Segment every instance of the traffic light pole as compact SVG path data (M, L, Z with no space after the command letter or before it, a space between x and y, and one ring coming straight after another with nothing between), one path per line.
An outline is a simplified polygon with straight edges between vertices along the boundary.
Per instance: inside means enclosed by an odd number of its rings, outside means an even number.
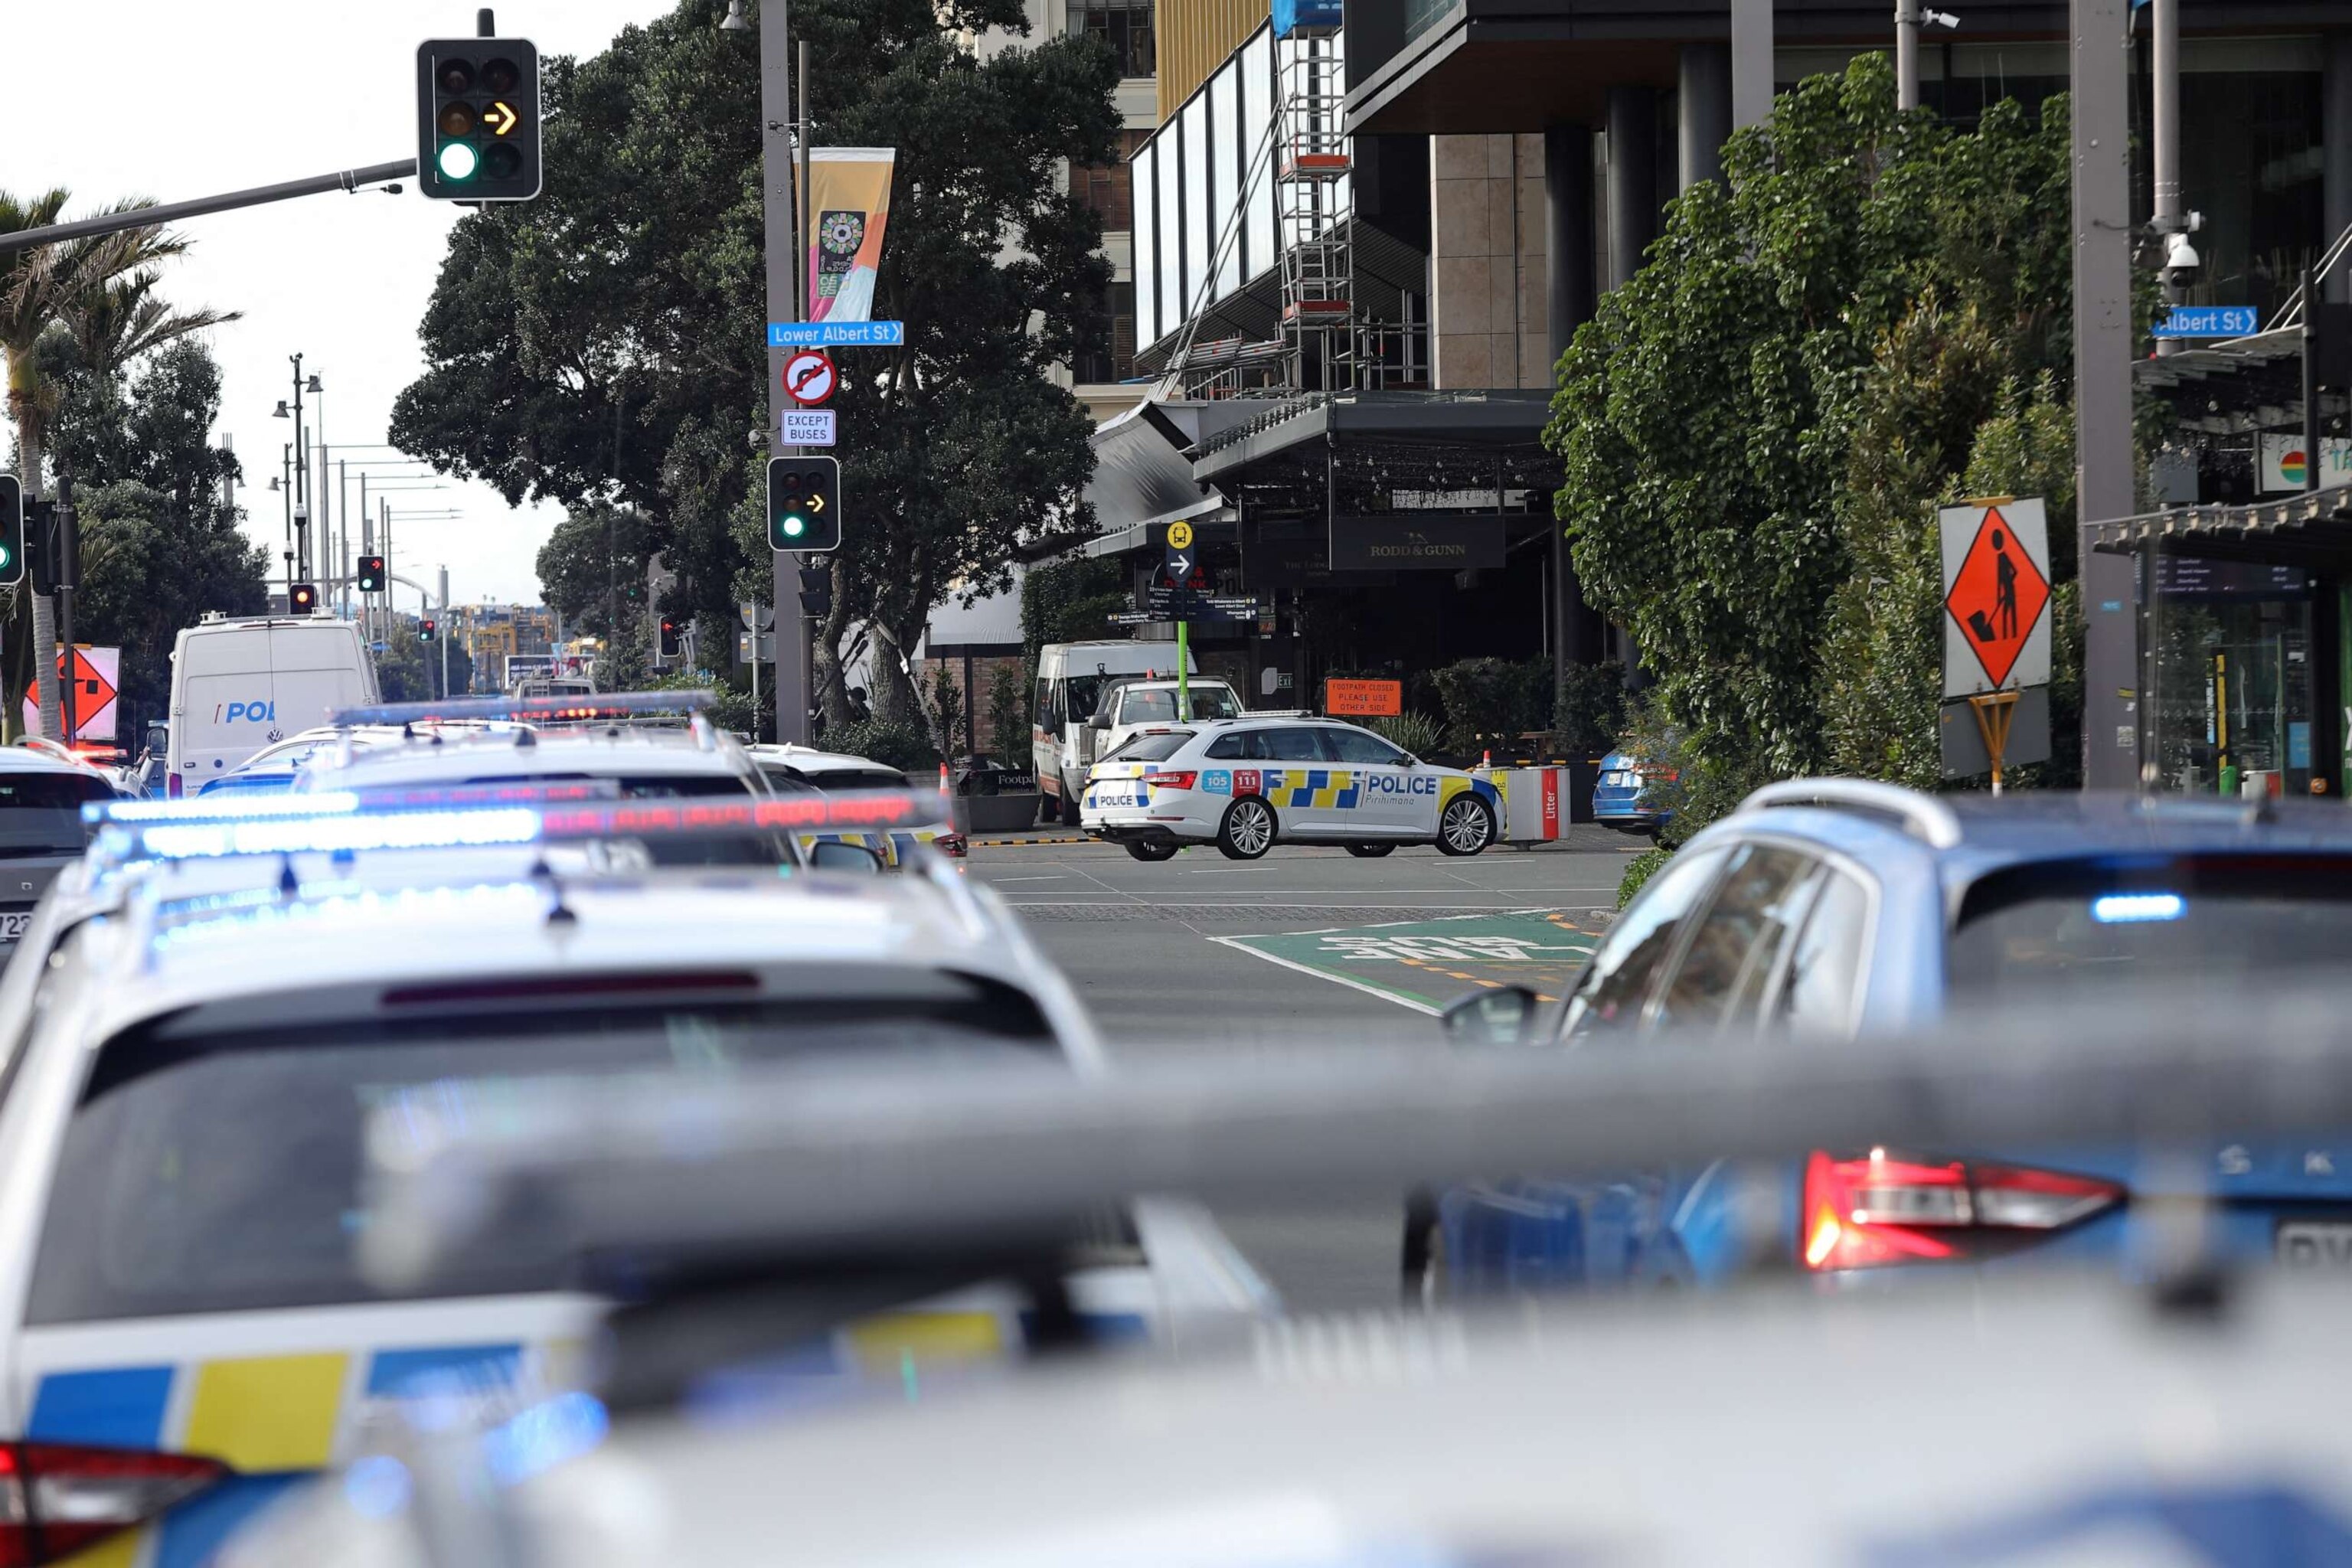
M764 252L769 321L803 321L805 297L798 280L802 258L800 205L793 174L795 148L793 63L787 0L763 0L759 12ZM803 557L780 552L773 554L772 592L778 619L774 686L777 742L803 743L808 740L810 695L808 621L795 614L786 636L787 606L798 608L796 567ZM784 351L772 345L765 355L769 406L767 441L771 458L798 454L781 444L781 423L773 416L782 396L782 377Z
M61 740L70 746L77 731L75 644L72 605L78 581L79 552L78 528L73 502L73 479L70 458L60 459L58 488L57 525L59 545L55 593L58 654L65 665L58 682Z
M341 191L348 193L415 175L417 163L412 158L181 202L139 207L124 212L0 235L0 251L20 249L99 237L308 195Z

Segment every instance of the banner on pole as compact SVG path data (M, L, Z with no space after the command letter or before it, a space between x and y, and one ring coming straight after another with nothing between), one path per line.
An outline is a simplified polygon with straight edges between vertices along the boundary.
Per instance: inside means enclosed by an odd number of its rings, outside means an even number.
M810 223L806 274L810 289L805 320L811 322L845 322L871 321L878 263L886 230L895 159L893 148L816 148L810 151L808 205Z

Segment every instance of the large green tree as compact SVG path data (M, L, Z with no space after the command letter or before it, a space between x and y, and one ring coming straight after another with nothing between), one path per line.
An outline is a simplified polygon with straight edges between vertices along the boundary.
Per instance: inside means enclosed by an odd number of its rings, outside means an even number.
M639 626L644 619L646 571L655 548L644 515L633 509L598 500L576 507L554 529L537 556L536 566L545 603L576 631L608 640L620 629Z
M486 478L509 496L632 506L678 584L661 610L709 618L770 592L757 450L770 427L757 37L719 30L722 0L685 0L660 22L626 30L593 59L549 62L548 186L540 200L462 219L422 329L430 368L397 402L393 439L450 471ZM877 652L877 706L911 717L914 699L897 666L937 602L1001 584L1017 542L1079 517L1090 458L1084 411L1045 372L1103 331L1099 220L1058 188L1059 163L1106 162L1118 132L1109 55L1085 38L1059 37L978 58L961 40L989 29L1026 30L1022 0L795 0L792 27L812 47L814 135L821 144L895 147L898 162L874 314L907 323L903 349L844 351L840 410L849 531L835 562L835 611L818 637L822 687L839 710L838 651L857 623L869 626Z
M1726 151L1727 186L1703 183L1677 200L1644 270L1610 296L1562 359L1549 437L1567 470L1558 506L1587 595L1633 633L1665 716L1685 736L1694 823L1765 779L1837 767L1917 780L1934 742L1936 621L1919 596L1922 563L1934 552L1934 502L1955 491L1986 424L2056 397L2071 359L2064 100L2052 100L2037 117L2003 102L1968 132L1895 110L1891 71L1878 56L1864 56L1843 75L1811 78L1779 100L1769 121L1737 135ZM2072 518L2053 509L2052 537L2072 539Z

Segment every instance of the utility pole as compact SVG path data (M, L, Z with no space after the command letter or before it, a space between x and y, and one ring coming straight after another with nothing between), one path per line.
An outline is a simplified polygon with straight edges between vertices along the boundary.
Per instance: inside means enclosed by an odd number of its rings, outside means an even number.
M1920 101L1919 64L1920 0L1895 0L1895 14L1896 67L1898 91L1898 110L1906 111L1918 108Z
M455 631L450 609L448 572L445 563L438 570L439 610L440 625L436 640L439 646L440 680L440 695L445 701L449 694L448 656L447 649L448 640Z
M2151 9L2151 156L2153 195L2153 226L2158 246L2166 247L2167 271L2165 292L2168 304L2179 305L2181 291L2169 278L2169 243L2187 229L2181 183L2179 29L2178 0L2153 0ZM2185 346L2179 339L2158 339L2155 350L2160 357L2177 353Z
M787 0L762 0L759 18L762 134L763 236L769 321L803 321L806 296L800 280L807 135L794 136L793 55L789 33ZM785 606L797 605L796 573L799 557L781 551L772 554L772 600L777 615L775 688L778 742L804 742L808 737L809 688L807 621L795 616L793 634L784 636ZM772 457L786 456L774 410L782 395L782 349L771 345L766 353L767 443ZM803 178L793 177L795 151L801 153Z

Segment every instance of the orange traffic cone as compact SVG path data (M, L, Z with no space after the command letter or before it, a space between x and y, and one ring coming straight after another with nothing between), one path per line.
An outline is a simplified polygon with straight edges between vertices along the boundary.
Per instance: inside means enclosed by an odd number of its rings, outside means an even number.
M1491 748L1482 752L1482 761L1480 766L1481 771L1491 771Z
M944 795L952 795L952 786L948 764L942 760L939 771L939 791Z

